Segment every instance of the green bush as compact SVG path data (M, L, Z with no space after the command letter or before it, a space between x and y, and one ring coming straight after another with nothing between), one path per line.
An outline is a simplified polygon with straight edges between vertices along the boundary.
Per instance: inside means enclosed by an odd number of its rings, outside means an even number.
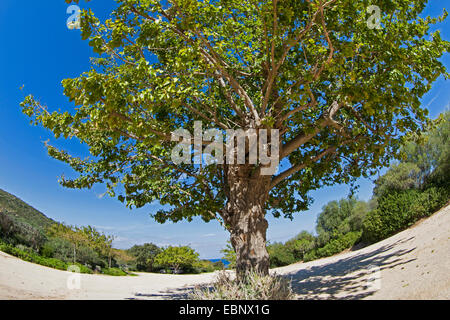
M154 260L154 264L167 269L168 268L173 269L175 274L182 270L186 270L194 268L200 263L199 254L193 249L188 246L178 246L174 247L170 246L165 248L156 256Z
M67 262L73 261L73 245L67 240L59 238L50 238L41 248L41 255L45 257L51 258L55 258Z
M92 266L100 266L103 268L107 266L108 265L105 259L102 259L98 253L94 250L91 248L87 246L82 246L80 247L79 247L76 253L76 261L82 264L88 264Z
M292 253L294 257L295 261L299 261L303 260L305 254L315 248L315 237L311 234L305 231L303 231L298 235L294 238L287 241L285 245Z
M122 270L118 268L104 268L103 270L102 268L102 273L106 275L115 276L127 276L128 274Z
M304 260L305 262L313 260L320 258L331 256L339 253L346 249L350 248L354 245L360 240L362 232L360 230L355 232L350 232L335 239L331 240L324 246L313 250L309 252L304 255Z
M150 243L146 243L142 245L135 245L126 252L135 258L134 264L132 268L136 269L138 271L153 272L155 267L154 262L155 257L163 250L154 244Z
M363 233L362 238L364 242L373 243L386 238L409 227L422 218L427 217L440 208L448 201L448 192L445 188L431 187L423 191L415 189L393 192L386 194L378 199L378 208L368 213L363 225Z
M27 251L22 250L9 244L3 243L5 242L0 242L0 250L4 252L19 258L25 261L60 270L67 270L71 263L67 263L63 261L53 258L49 258L41 256L33 252ZM87 273L91 274L92 270L83 265L79 264L74 264L79 267L81 273Z
M55 237L49 239L41 248L40 253L43 257L50 258L55 258L59 260L69 263L73 263L74 254L73 245L68 240ZM82 265L101 266L102 268L107 266L106 260L99 255L96 251L89 247L85 246L80 246L76 251L76 262L82 264Z
M291 264L296 262L296 260L294 254L293 248L292 248L281 243L274 243L267 246L268 254L269 252L270 266L271 268L275 267L279 267Z

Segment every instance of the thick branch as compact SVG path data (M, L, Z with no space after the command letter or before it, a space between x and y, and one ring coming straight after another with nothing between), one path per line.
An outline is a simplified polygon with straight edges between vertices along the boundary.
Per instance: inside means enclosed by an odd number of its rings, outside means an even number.
M270 188L274 187L287 178L293 174L307 167L310 163L303 163L294 166L290 168L276 176L272 179ZM324 151L315 157L311 158L310 162L316 162L318 161L327 155L335 153L337 148L335 146Z

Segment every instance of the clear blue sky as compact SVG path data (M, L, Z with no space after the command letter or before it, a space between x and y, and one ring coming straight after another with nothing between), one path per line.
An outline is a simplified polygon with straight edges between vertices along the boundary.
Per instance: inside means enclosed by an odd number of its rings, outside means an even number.
M199 220L189 223L168 224L160 225L150 219L149 213L157 210L158 204L149 205L142 209L130 211L116 200L99 196L106 191L102 185L90 190L72 190L62 188L56 181L61 174L71 174L71 169L48 156L42 142L52 138L50 133L40 128L30 126L26 117L21 114L19 105L25 94L32 93L52 110L74 108L62 94L61 80L76 76L89 69L89 57L93 55L88 44L80 39L79 31L70 30L65 26L69 15L65 13L68 6L63 0L35 1L0 0L0 38L2 42L0 56L0 188L14 194L55 220L76 225L91 225L118 236L115 245L120 248L126 248L136 243L153 242L159 245L189 244L199 252L202 258L218 258L229 236L215 221L207 224ZM315 201L309 211L296 214L294 221L269 218L268 240L273 241L284 241L294 236L301 230L313 231L317 214L328 201L342 198L348 194L348 187L344 185L321 189L311 193ZM450 94L450 82L439 79L421 102L430 110L430 116L434 118L441 112L449 108ZM101 18L106 16L114 2L110 0L93 0L88 4ZM76 141L58 140L57 145L77 154L85 154L86 149ZM432 0L426 10L425 15L439 15L449 0ZM369 180L360 180L359 198L366 200L371 197L373 185ZM439 25L444 39L450 40L449 18L444 24ZM450 68L450 58L447 53L441 60ZM25 84L23 93L19 88ZM82 1L80 7L87 7Z

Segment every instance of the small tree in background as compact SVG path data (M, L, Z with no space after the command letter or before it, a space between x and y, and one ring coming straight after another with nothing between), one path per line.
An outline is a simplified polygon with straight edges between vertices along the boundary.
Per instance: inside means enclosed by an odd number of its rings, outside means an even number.
M142 271L152 272L155 258L162 250L157 246L152 243L146 243L142 245L135 245L131 248L126 251L130 254L136 258L136 266L137 270Z
M193 266L199 262L199 254L197 253L191 248L187 246L178 246L174 247L170 246L161 251L156 257L154 262L160 266L169 267L174 269L174 273L178 273L181 267L189 267Z
M48 232L49 237L55 237L67 240L72 244L73 248L73 262L76 263L77 259L77 251L79 247L83 245L87 245L89 241L86 235L81 232L80 233L81 229L77 229L76 227L70 226L61 223L57 223L52 225L48 228L47 234Z

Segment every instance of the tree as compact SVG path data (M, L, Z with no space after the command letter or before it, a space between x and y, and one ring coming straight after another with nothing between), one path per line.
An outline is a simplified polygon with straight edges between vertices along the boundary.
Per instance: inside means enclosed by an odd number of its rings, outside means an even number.
M79 228L74 229L83 236L85 237L87 245L94 250L99 254L108 258L108 267L111 268L113 258L115 252L112 247L112 243L116 237L112 235L107 235L98 231L94 227L90 226L83 226Z
M445 19L446 13L440 18L419 18L427 0L380 0L380 28L372 29L367 12L370 0L271 0L259 1L217 0L203 1L181 0L117 0L118 6L107 21L101 22L91 10L83 10L80 23L82 36L99 56L92 60L92 68L79 77L62 81L64 93L78 108L73 112L51 112L31 95L22 102L23 112L31 117L33 123L51 130L57 137L76 138L89 147L91 158L81 159L48 143L49 155L68 164L80 174L76 179L61 178L62 185L71 188L90 188L97 183L104 183L112 196L132 207L141 207L156 200L171 208L152 215L158 222L190 220L199 215L205 222L217 218L231 234L231 242L237 255L236 269L240 278L250 269L268 274L269 258L266 248L267 213L291 218L294 213L306 209L311 201L308 192L326 185L354 182L358 177L372 175L378 167L387 165L390 158L396 155L405 132L420 132L428 122L426 110L421 107L420 99L440 75L448 75L439 59L450 47L449 42L442 40L439 31L431 32L429 27ZM209 165L180 164L171 157L173 148L181 141L174 131L182 129L191 134L194 130L196 121L202 121L224 133L228 130L239 130L267 141L260 144L259 160L254 162L250 139L246 138L243 164L224 160L225 156L211 150L212 138L201 140L183 139L185 144L194 143L194 149L187 147L189 161L203 152L213 154L221 159ZM262 155L281 160L280 173L267 173L274 161L267 162ZM269 138L264 130L273 130Z
M294 252L291 247L281 244L283 243L276 242L267 246L268 254L269 252L270 261L270 265L273 267L278 267L288 265L293 263L296 262L295 255L294 257Z
M224 254L223 255L222 259L227 260L229 263L227 267L231 269L234 269L236 266L236 253L233 247L232 246L230 241L228 241L226 247L220 251Z
M128 249L128 253L136 257L136 266L137 270L150 272L153 271L153 266L155 257L161 252L161 249L157 246L151 243L146 243L142 245L134 245L132 248Z
M316 243L320 248L332 240L336 239L350 232L360 231L367 213L369 212L370 205L363 201L359 201L354 198L345 198L338 201L332 201L326 204L322 209L322 211L317 218L316 230L318 234L316 241Z
M413 163L406 162L404 163L393 164L387 172L375 181L374 196L379 197L389 193L393 191L399 191L411 189L416 189L421 186L422 180L423 175L421 169L417 165Z
M291 251L294 256L295 260L298 261L303 259L306 252L311 251L315 246L315 237L310 233L306 231L302 231L302 232L298 234L295 238L288 240L285 244L286 247Z
M403 159L406 165L415 166L420 170L418 180L419 186L423 186L428 183L432 183L448 187L450 179L450 147L448 142L450 138L450 112L448 110L439 115L439 116L422 136L418 137L413 134L402 149Z
M199 254L194 251L193 249L187 246L180 246L176 247L170 246L161 251L155 258L155 263L162 266L168 266L174 269L174 273L178 273L181 267L190 267L199 262Z
M69 226L62 223L55 223L48 228L47 233L50 237L55 237L63 239L69 241L73 246L73 263L76 263L77 259L77 251L80 247L80 246L88 244L88 238L83 234L79 228L73 226Z
M375 183L374 194L377 198L394 191L400 191L423 188L430 184L440 185L448 188L450 177L450 147L448 142L450 137L450 112L446 111L441 114L429 127L421 136L413 135L409 136L405 144L401 149L401 155L404 162L394 163L385 174L377 179Z

